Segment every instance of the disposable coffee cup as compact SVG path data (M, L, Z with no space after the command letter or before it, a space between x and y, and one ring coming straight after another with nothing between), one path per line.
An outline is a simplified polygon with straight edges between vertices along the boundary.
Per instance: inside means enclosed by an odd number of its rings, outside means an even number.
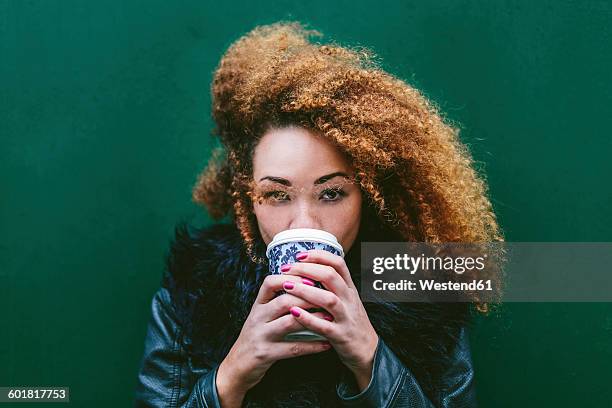
M285 264L289 264L297 262L295 255L300 252L305 252L312 249L318 249L325 250L334 254L344 257L344 252L342 247L334 235L324 230L305 228L296 228L282 231L275 235L272 240L267 246L266 255L269 261L269 272L272 274L282 274L280 267ZM285 336L285 340L290 341L323 341L328 340L323 336L308 330L300 330L300 331L289 333ZM315 286L324 289L320 282L315 282ZM279 294L287 293L284 291L280 291Z

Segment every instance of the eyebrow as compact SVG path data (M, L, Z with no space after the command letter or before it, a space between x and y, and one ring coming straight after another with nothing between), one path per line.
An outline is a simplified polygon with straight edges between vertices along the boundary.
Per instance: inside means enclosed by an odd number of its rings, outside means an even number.
M317 179L313 184L317 185L321 184L333 178L338 176L349 177L346 173L339 171L332 173L323 176ZM287 186L291 186L291 182L288 180L280 177L268 176L264 176L258 181L269 180Z

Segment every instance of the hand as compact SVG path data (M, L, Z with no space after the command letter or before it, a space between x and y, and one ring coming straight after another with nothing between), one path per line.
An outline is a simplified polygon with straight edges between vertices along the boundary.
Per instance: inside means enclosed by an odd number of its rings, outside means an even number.
M315 283L306 279L307 284L298 276L268 275L264 280L259 290L258 295L242 328L238 338L221 364L217 376L217 385L221 400L227 401L227 406L240 406L241 400L248 390L260 382L267 371L275 361L283 359L321 352L331 348L330 343L319 341L315 342L285 341L284 336L288 333L304 329L304 326L289 313L289 309L296 305L306 309L313 309L317 307L303 299L288 293L277 296L277 292L284 290L283 283L287 281L292 282L295 286L300 285L306 286ZM331 319L330 315L324 312L311 313L311 318L322 320L326 318Z
M288 280L298 275L303 276L322 283L328 290L318 288L303 284L297 284L293 288L285 290L303 300L323 308L333 316L333 321L320 319L296 304L290 309L298 315L294 318L305 327L326 337L334 348L343 364L354 373L361 390L367 386L371 377L374 356L378 343L378 335L371 323L364 308L345 261L342 257L323 250L309 250L306 257L297 257L300 261L285 266L281 270Z

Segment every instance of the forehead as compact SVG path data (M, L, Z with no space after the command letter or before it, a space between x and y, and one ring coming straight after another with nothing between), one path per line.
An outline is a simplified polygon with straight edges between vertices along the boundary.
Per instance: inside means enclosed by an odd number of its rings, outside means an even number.
M265 176L273 176L291 179L316 179L322 175L338 171L343 171L349 174L352 169L346 155L331 142L321 135L301 127L293 126L268 130L262 137L254 150L253 157L253 171L255 180Z

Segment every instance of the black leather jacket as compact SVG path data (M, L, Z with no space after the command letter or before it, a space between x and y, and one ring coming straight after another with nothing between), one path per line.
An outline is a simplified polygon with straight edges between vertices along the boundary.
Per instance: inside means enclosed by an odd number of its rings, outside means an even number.
M154 296L152 302L152 315L148 325L144 347L144 354L139 372L135 403L137 407L221 407L217 394L216 379L217 367L199 367L193 366L184 348L184 334L178 323L168 290L162 287ZM476 407L476 401L473 370L470 351L467 328L462 328L460 337L451 357L452 364L441 380L442 387L438 390L438 405L434 405L427 397L411 372L392 351L380 336L375 356L371 381L365 390L359 393L352 375L343 375L336 386L339 407L399 408L404 407Z

